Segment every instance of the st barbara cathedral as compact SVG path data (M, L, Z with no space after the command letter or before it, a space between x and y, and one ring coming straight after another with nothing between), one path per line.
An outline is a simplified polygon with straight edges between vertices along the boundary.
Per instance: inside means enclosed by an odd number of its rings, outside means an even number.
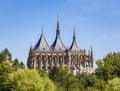
M57 21L56 36L54 41L52 45L50 46L47 42L42 31L40 38L36 44L35 46L30 46L29 54L27 62L27 66L30 68L33 67L35 69L39 69L37 68L42 69L48 71L52 69L54 65L55 66L59 66L58 67L60 66L66 68L67 68L76 75L76 74L84 72L91 73L93 72L93 64L94 62L92 46L91 48L88 52L84 49L80 49L77 44L76 39L75 30L74 30L72 43L69 48L66 48L66 47L63 43L61 39L60 32L59 23L58 19Z

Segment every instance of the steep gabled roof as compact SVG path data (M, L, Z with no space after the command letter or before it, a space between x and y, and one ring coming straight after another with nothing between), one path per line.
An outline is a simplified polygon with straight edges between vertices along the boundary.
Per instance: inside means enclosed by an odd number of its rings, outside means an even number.
M39 40L35 46L34 49L37 51L50 51L51 49L46 40L44 36L43 32L42 32Z
M59 21L57 21L57 26L56 33L56 37L54 42L51 46L52 50L55 51L65 51L66 49L66 48L63 43L60 37L60 32L59 25Z
M73 40L71 45L69 49L72 51L80 50L78 46L77 45L76 41L75 30L74 31L73 36Z

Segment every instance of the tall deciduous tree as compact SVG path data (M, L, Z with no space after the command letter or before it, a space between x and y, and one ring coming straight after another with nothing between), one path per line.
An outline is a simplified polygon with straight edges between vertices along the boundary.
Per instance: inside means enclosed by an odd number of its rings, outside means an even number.
M23 69L24 67L25 69L25 66L23 62L19 62L19 61L16 57L13 61L13 62L12 66L17 70L19 68Z
M14 68L12 67L10 62L8 61L2 61L4 62L0 63L0 91L11 91L12 86L11 82L7 81L9 80L9 74L13 72L14 70Z
M96 63L98 66L98 67L95 72L98 77L99 78L104 79L106 81L110 79L113 79L115 77L119 77L120 75L120 52L117 53L113 52L114 53L109 53L106 57L101 60L101 59L96 61Z
M72 74L68 71L69 70L61 67L55 67L57 66L53 67L54 68L50 71L49 75L50 79L52 79L55 83L56 84L58 89L56 90L59 91L79 91L78 84L78 80L72 75L74 74Z
M83 91L89 87L93 87L97 82L97 80L96 76L92 74L83 73L79 76L76 77L79 79L79 89L82 91Z
M2 57L2 59L0 61L9 61L7 60L11 61L12 60L12 56L8 49L6 48L0 53Z
M113 79L108 81L109 85L112 87L112 91L120 91L120 78L117 77Z
M46 76L43 80L43 77L39 77L41 76L39 75L37 70L22 69L19 69L15 72L10 74L10 78L9 79L12 84L13 82L13 86L12 91L54 91L55 90L55 86L53 82L47 77Z

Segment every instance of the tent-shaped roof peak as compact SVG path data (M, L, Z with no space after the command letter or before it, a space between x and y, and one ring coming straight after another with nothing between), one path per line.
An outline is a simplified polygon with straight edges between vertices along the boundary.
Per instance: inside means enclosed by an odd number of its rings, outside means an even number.
M66 49L66 48L63 43L60 37L60 32L59 25L59 21L57 19L57 27L56 32L56 36L55 40L51 46L52 50L55 51L65 51Z
M75 51L80 50L77 45L76 41L75 30L74 28L73 39L72 43L69 49L72 51Z
M42 31L39 41L37 43L34 48L36 51L50 51L51 49L46 40L44 36L43 31Z

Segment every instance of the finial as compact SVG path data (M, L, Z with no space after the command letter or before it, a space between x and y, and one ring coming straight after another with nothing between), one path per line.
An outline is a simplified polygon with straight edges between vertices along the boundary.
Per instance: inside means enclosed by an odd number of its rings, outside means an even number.
M42 35L43 33L43 26L42 24L41 31L42 29Z
M74 28L73 36L75 39L75 26Z
M56 30L58 36L60 33L59 25L58 14L57 16L57 29Z
M77 41L76 40L75 29L75 28L74 26L73 35L73 40Z
M58 14L57 17L57 30L59 30L59 23Z
M93 50L91 45L91 57L93 57Z

